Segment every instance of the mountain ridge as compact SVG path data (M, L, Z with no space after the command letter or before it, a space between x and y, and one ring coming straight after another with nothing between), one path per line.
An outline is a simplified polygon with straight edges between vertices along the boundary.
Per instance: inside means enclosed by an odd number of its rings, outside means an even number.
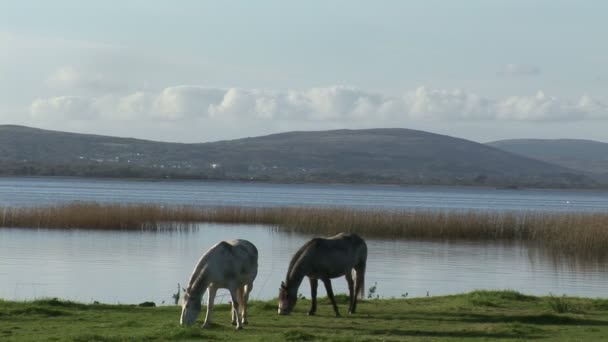
M608 143L584 139L509 139L490 142L486 144L515 154L543 161L588 174L594 174L599 176L608 177Z
M0 125L0 175L43 175L172 178L260 180L283 182L329 182L507 186L568 187L592 187L598 185L594 179L571 169L504 151L495 147L445 135L403 128L380 128L356 130L346 129L323 131L290 131L262 136L203 143L180 143L45 130L23 126Z

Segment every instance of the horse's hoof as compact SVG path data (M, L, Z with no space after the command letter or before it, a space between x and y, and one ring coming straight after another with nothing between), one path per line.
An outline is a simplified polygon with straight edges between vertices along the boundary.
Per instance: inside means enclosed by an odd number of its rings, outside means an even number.
M337 314L336 312L335 317L341 317L341 316L338 312Z
M236 321L232 321L231 324L235 326L237 325Z
M315 314L315 312L311 311L309 311L308 314L310 316L314 316Z
M242 324L247 325L248 325L248 321L244 320L246 321L242 321Z
M209 323L204 323L201 327L201 328L206 329L210 328L211 326L211 324Z
M243 328L243 326L241 325L237 325L236 330L242 330Z

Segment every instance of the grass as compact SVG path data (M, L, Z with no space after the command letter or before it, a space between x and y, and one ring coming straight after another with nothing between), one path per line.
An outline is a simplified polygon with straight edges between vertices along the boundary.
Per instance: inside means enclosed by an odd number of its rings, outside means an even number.
M544 213L522 212L451 212L330 208L272 208L168 206L148 204L107 204L74 202L70 204L41 207L0 207L0 227L47 228L81 228L114 230L118 229L139 230L172 229L187 228L201 222L265 224L274 226L278 229L325 236L345 231L358 233L364 237L433 240L461 240L523 242L547 248L554 253L602 260L608 257L608 213Z
M41 300L30 302L0 301L0 340L5 341L193 341L197 340L264 341L478 341L492 340L507 341L523 340L556 341L602 341L608 339L608 308L605 301L581 298L562 298L576 304L579 309L575 312L556 313L552 308L552 297L530 297L513 291L477 291L467 294L440 297L368 300L359 305L357 314L335 318L327 298L321 298L317 316L306 316L310 301L301 299L291 316L277 316L276 301L256 301L250 303L249 324L243 331L236 331L230 324L228 305L217 305L215 309L215 321L212 329L200 329L202 314L196 325L191 327L179 327L178 322L180 308L176 306L152 307L94 304L88 305L58 300ZM339 296L340 310L346 312L346 296Z

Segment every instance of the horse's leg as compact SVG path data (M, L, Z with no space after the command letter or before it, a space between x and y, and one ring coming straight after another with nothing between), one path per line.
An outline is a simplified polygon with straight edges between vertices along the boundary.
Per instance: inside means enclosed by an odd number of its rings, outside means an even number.
M246 308L246 304L244 299L246 290L245 285L243 285L237 289L237 294L239 302L240 308L241 317L241 321L244 325L245 314Z
M347 281L348 285L349 293L349 313L353 314L356 306L356 296L354 290L354 282L352 274L352 270L345 273L345 277Z
M333 289L332 290L331 280L328 278L322 278L322 280L325 286L327 294L333 306L335 313L336 317L339 317L340 315L334 296Z
M311 292L311 306L310 310L308 314L311 315L315 315L317 307L317 295L318 279L314 278L309 278L310 282Z
M233 319L232 320L234 325L236 322L236 329L242 329L243 327L242 323L239 316L239 300L238 296L239 288L235 287L230 287L229 291L230 291L232 303L232 315Z
M243 292L243 303L240 304L243 306L242 311L242 323L244 324L248 324L247 315L247 304L249 297L249 295L252 289L253 285L253 283L251 283L244 286L243 287L244 291Z
M208 299L207 310L205 320L203 325L201 326L204 328L208 328L211 326L212 320L212 310L213 310L215 295L216 297L217 288L216 288L212 286L208 288Z
M236 290L237 300L238 304L241 305L242 305L242 291L243 291L242 287L238 287ZM233 310L231 310L231 324L233 325L237 325L237 315L235 315L235 311Z

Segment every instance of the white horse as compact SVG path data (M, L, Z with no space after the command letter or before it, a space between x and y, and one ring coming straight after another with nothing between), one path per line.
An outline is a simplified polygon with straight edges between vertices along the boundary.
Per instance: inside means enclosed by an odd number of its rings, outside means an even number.
M213 304L218 288L227 288L230 292L232 303L232 323L238 329L243 329L243 324L247 324L247 301L253 286L253 282L257 274L258 266L258 250L251 242L239 239L230 241L222 241L210 248L200 259L193 272L184 295L184 301L180 321L180 325L193 325L201 310L201 301L204 293L208 288L208 300L206 317L202 327L206 328L211 326ZM239 317L239 305L241 309L241 317Z

